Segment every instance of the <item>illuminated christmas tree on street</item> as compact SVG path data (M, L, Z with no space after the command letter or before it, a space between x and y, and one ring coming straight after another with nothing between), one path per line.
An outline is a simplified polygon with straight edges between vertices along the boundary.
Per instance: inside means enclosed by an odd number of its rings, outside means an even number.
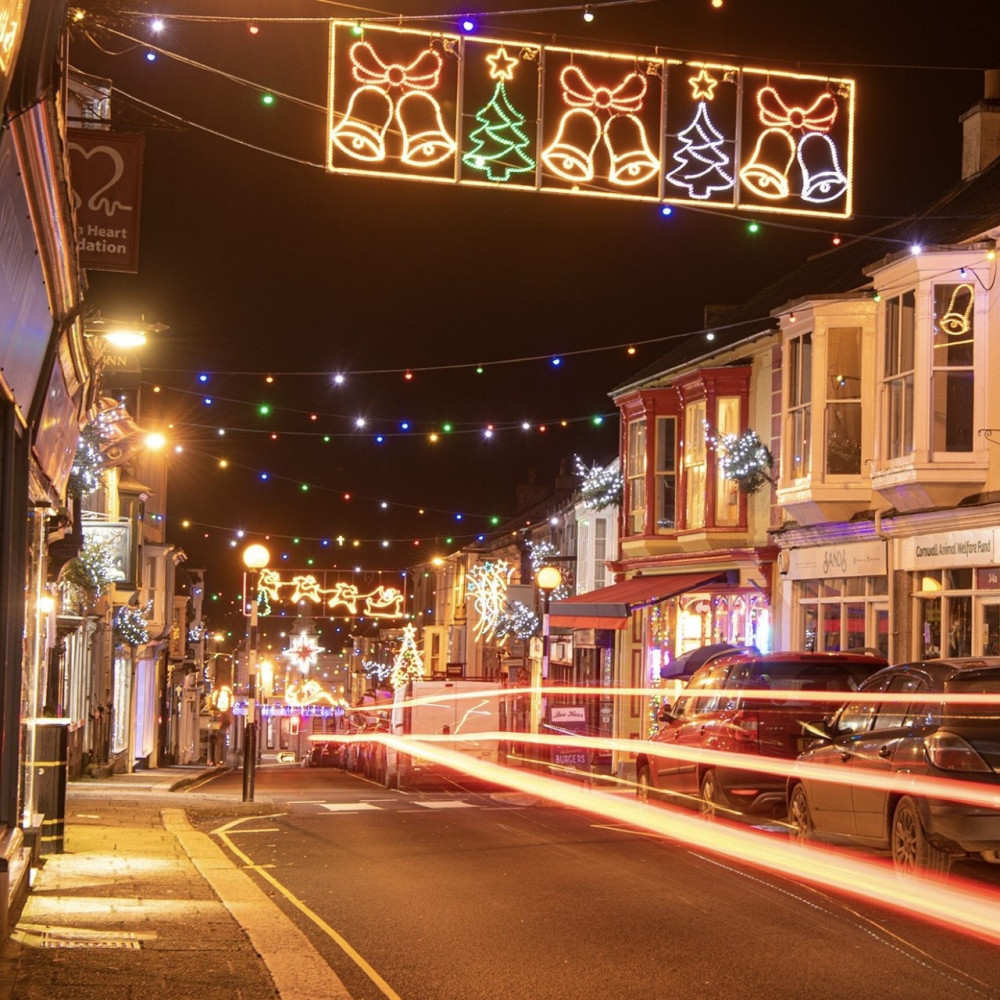
M511 104L506 92L504 81L512 79L514 66L518 60L507 56L505 48L500 47L493 55L486 57L491 66L490 76L497 81L491 99L475 115L479 127L472 131L469 138L476 145L463 155L463 162L469 168L484 172L490 181L505 182L514 174L534 170L536 162L525 153L531 141L521 127L526 119Z
M390 681L393 688L399 688L411 681L422 679L423 674L423 663L416 642L416 628L411 624L404 626L401 646L394 660Z

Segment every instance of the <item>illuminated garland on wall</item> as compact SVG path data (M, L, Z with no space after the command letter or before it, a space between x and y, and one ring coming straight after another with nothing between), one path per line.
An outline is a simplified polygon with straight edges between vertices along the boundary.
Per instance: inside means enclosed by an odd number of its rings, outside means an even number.
M537 614L530 608L520 602L516 601L511 603L500 617L497 623L494 634L498 642L502 644L511 637L523 640L528 638L537 633L540 627L540 620Z
M103 484L104 464L101 448L103 437L100 426L96 421L88 424L81 430L78 447L71 470L67 488L68 495L80 498L84 498L97 490Z
M725 478L736 482L740 491L745 494L752 495L765 485L775 483L771 473L774 462L772 454L753 430L748 430L738 436L734 434L722 435L716 443L720 467Z
M119 641L133 647L145 644L149 641L148 621L151 614L153 605L150 600L143 609L127 605L122 605L116 608L112 620L112 627L114 635Z
M562 562L558 548L549 541L532 542L528 541L528 546L533 578L542 567L550 565L560 566ZM550 600L554 601L563 600L571 595L571 589L564 573L563 581L560 586L551 592Z

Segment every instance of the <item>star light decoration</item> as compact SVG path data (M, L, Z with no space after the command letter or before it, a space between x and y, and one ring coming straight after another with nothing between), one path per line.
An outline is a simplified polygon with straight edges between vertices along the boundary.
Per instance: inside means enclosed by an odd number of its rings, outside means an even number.
M317 640L312 636L305 633L298 633L291 638L289 648L282 653L294 667L304 674L316 665L319 654L326 651L323 647L319 646Z

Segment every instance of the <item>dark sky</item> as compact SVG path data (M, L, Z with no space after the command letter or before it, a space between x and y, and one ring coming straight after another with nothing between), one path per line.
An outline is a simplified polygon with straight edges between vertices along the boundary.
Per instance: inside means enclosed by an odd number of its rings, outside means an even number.
M857 79L855 219L835 224L773 216L751 237L744 215L677 210L665 220L655 205L328 175L323 171L328 30L324 24L268 22L267 17L352 18L357 9L304 0L216 0L208 5L166 0L156 11L261 19L257 36L242 23L173 20L154 38L144 18L97 9L120 36L95 25L75 32L70 55L75 67L113 79L116 127L147 132L139 274L90 273L89 305L112 317L145 317L171 328L143 357L148 381L164 388L144 401L146 421L172 419L185 453L172 459L167 534L210 572L209 589L233 588L240 549L230 547L236 529L273 536L271 548L286 564L399 569L486 529L489 515L512 516L518 483L553 480L562 460L607 461L617 450L617 419L595 428L588 416L614 413L607 392L670 346L649 344L630 357L620 346L700 329L706 304L735 303L806 256L829 249L832 231L861 232L918 209L960 177L961 114L983 95L983 69L999 64L1000 2L976 0L961 3L770 0L729 0L717 11L705 0L673 0L601 8L589 26L576 11L479 18L488 35L603 49L660 46L660 52ZM144 48L121 35L149 41L178 57L146 62ZM481 428L523 420L534 426L484 439ZM455 432L430 445L427 422L453 421ZM481 363L482 376L467 368L420 372L408 383L403 370ZM406 419L425 431L372 440ZM405 14L460 11L406 0ZM601 347L552 367L549 356ZM284 96L265 109L258 96L268 88ZM161 116L125 98L127 94L168 113ZM340 535L349 539L344 548L320 543ZM274 407L266 419L254 407L262 401ZM347 373L344 386L331 384L335 371Z

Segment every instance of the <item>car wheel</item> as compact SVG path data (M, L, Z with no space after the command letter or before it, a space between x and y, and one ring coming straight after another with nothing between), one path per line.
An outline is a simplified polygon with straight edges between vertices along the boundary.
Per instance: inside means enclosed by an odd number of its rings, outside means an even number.
M650 797L651 779L650 770L648 765L642 765L639 769L637 775L637 799L642 803L647 803Z
M789 800L788 811L789 834L794 841L807 842L814 839L814 828L804 787L799 783L793 789Z
M719 782L717 774L714 770L709 770L702 776L700 790L701 795L700 804L700 812L707 820L714 820L728 811L728 803Z
M903 796L897 805L893 817L891 835L891 850L894 866L898 872L906 874L920 874L943 878L948 874L953 857L928 842L915 801L910 796Z

